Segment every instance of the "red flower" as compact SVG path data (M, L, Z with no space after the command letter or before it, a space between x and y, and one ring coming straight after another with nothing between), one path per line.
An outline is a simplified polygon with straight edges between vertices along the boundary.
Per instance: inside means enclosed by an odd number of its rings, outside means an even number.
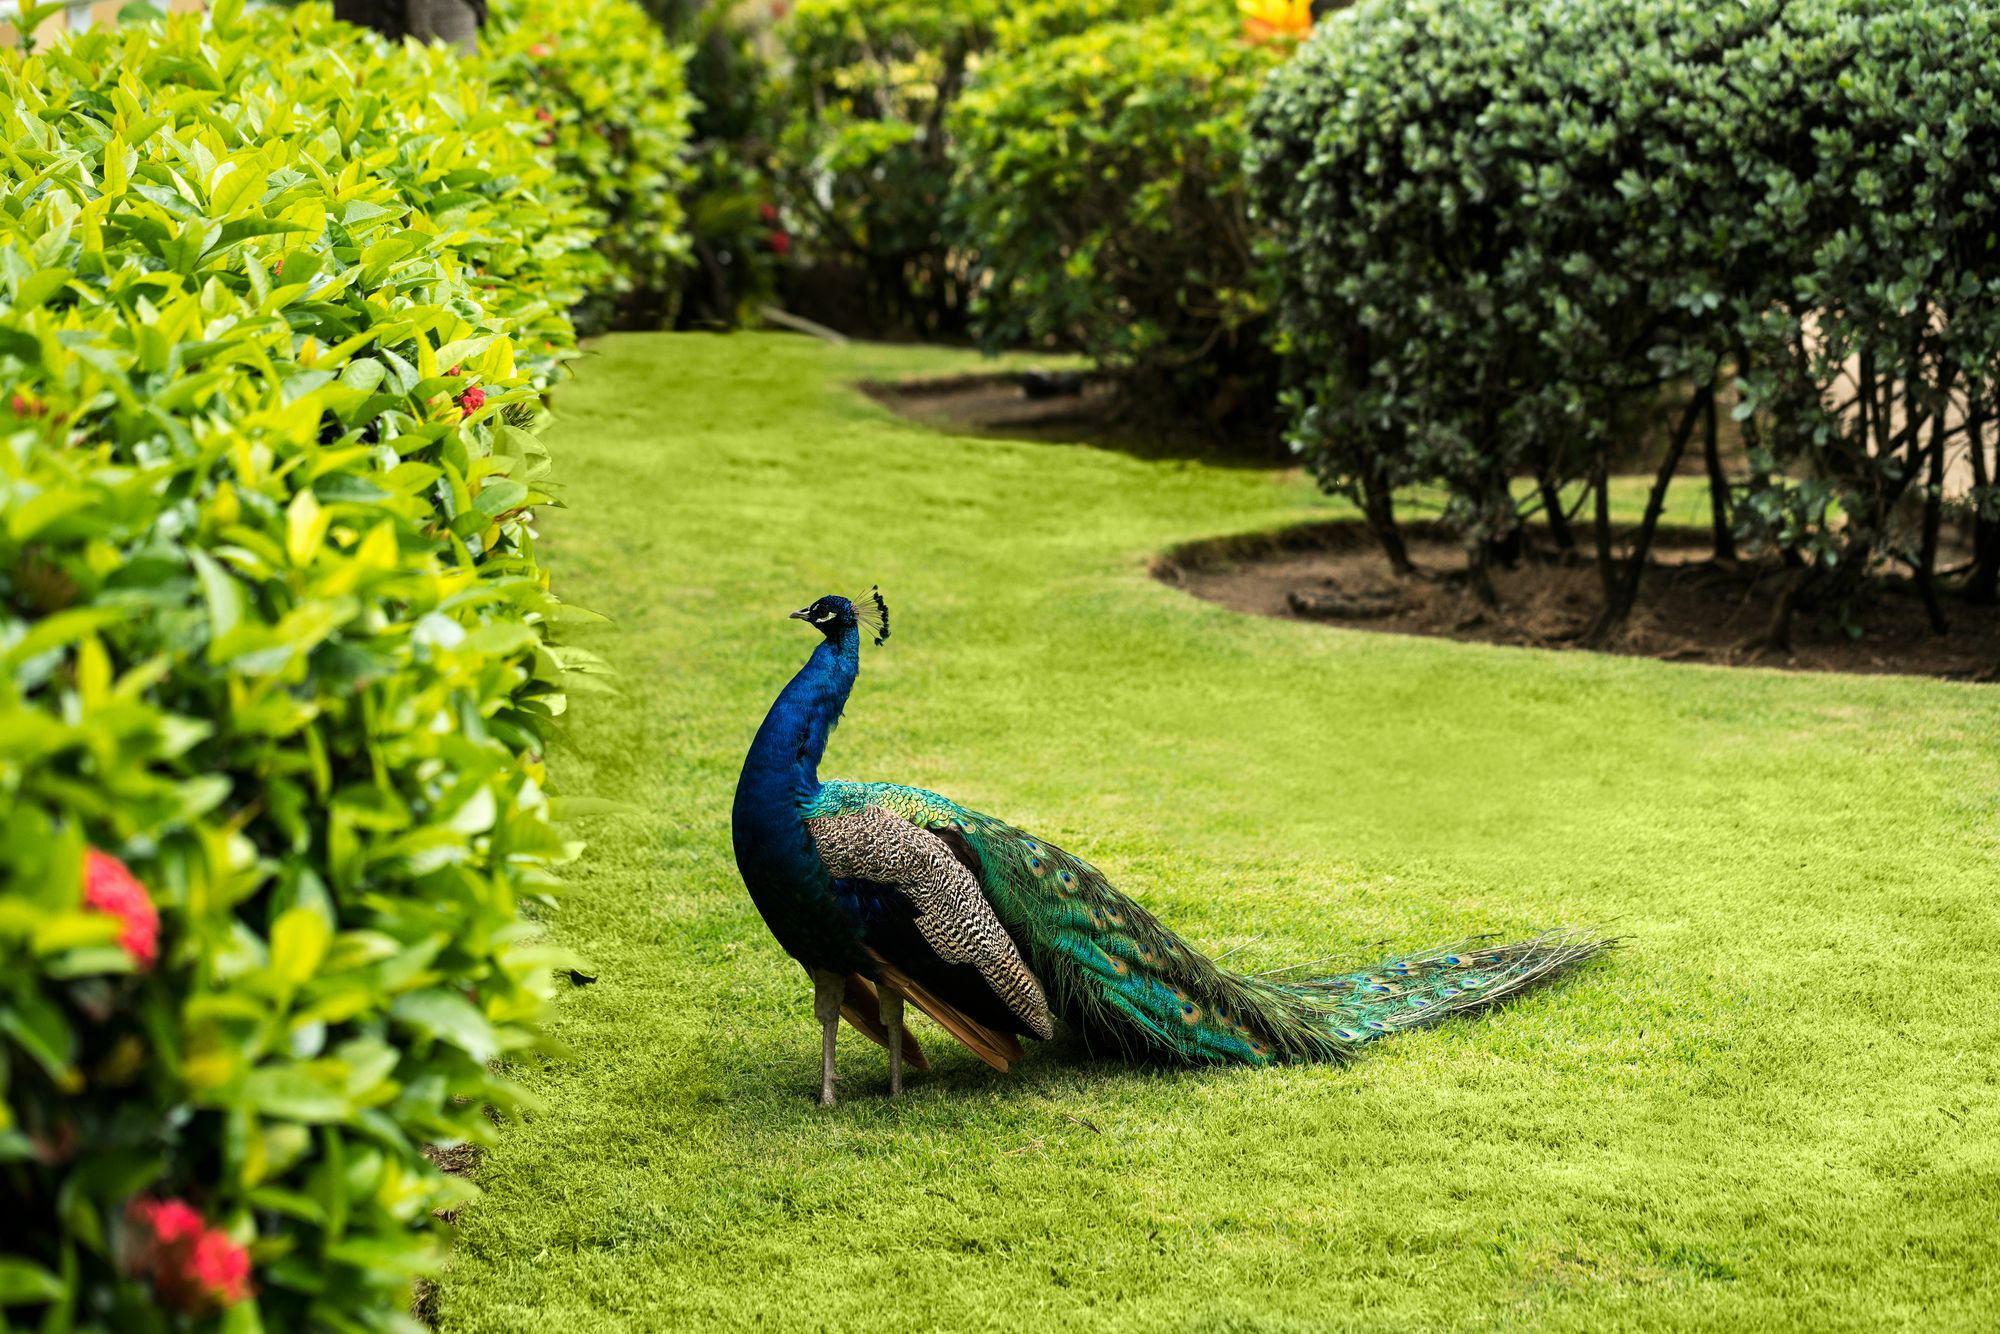
M545 108L535 108L535 118L545 124L549 124L553 122L553 115Z
M195 1244L188 1271L199 1286L217 1303L226 1306L242 1301L249 1293L250 1260L247 1251L220 1231L211 1230L204 1233Z
M140 1199L132 1202L131 1212L149 1226L156 1242L162 1246L172 1246L198 1239L204 1228L202 1216L182 1200L175 1199L156 1201Z
M87 907L119 917L124 926L119 943L141 969L151 968L158 956L158 914L145 887L138 882L122 862L92 847L86 852L84 901Z
M788 255L791 245L791 239L788 233L782 230L774 230L770 235L769 240L773 253L781 257Z
M774 224L778 219L778 211L773 203L767 202L760 205L760 217L767 224Z
M484 406L485 398L483 388L474 384L466 388L458 398L457 402L461 408L463 417L468 417Z
M458 365L453 365L444 372L447 377L456 377L460 375L462 368Z
M250 1297L250 1256L221 1230L208 1228L197 1211L184 1201L135 1198L127 1206L126 1215L131 1241L126 1259L129 1273L148 1279L165 1303L188 1314L207 1315Z
M547 42L539 42L532 45L529 49L529 55L537 57L546 57L553 54L553 48Z

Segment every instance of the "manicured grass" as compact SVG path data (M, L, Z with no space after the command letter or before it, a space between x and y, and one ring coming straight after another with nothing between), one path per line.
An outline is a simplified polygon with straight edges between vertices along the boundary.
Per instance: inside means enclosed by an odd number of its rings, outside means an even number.
M1913 679L1787 675L1346 632L1232 614L1147 579L1145 557L1174 542L1333 513L1299 477L1066 446L958 440L899 423L841 385L856 377L965 368L963 354L743 335L614 337L564 393L553 439L570 507L545 525L559 592L614 619L579 638L617 666L621 698L581 697L551 768L565 793L619 799L630 810L578 822L590 844L552 928L601 978L564 996L556 1029L571 1054L516 1072L547 1103L487 1159L438 1303L443 1330L1548 1330L1992 1328L2000 1269L2000 969L1993 910L2000 859L2000 690ZM1089 858L1195 940L1251 968L1564 923L1608 923L1631 940L1605 963L1493 1015L1385 1042L1357 1066L1181 1071L1102 1064L1060 1040L1001 1077L917 1019L939 1066L891 1104L881 1050L842 1034L843 1104L816 1108L817 1040L805 975L771 941L735 875L727 819L738 763L767 705L814 641L784 614L820 594L879 582L892 602L895 636L865 659L827 774L922 783L1009 819Z

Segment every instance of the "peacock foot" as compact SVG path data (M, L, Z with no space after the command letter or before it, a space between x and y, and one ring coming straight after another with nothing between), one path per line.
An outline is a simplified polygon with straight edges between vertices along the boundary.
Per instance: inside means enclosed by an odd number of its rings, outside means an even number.
M844 977L837 973L814 971L812 975L815 986L814 1011L823 1028L823 1054L820 1105L827 1108L835 1105L835 1046L845 985Z

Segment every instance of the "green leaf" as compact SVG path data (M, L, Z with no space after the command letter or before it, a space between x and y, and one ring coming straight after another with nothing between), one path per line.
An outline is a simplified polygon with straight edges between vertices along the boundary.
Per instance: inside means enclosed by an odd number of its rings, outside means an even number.
M50 268L36 273L20 282L13 303L17 313L23 313L38 307L66 286L73 273L68 269Z
M63 1294L63 1285L55 1275L29 1261L11 1256L0 1256L0 1306L19 1305L57 1301Z
M483 1063L499 1055L498 1035L483 1014L460 994L436 988L406 993L397 999L390 1010L394 1018L424 1035L450 1043L464 1050L476 1061Z
M352 1104L342 1093L322 1080L297 1067L282 1065L264 1065L252 1070L244 1079L242 1096L247 1105L261 1114L282 1119L310 1123L340 1121L353 1114Z
M31 995L16 997L11 1004L0 1008L0 1029L41 1066L60 1086L73 1078L74 1040L69 1024L57 1007L45 998Z
M496 517L523 505L529 494L526 486L510 479L489 479L480 490L474 501L474 509L489 517Z
M309 980L318 968L331 938L331 929L324 916L310 908L301 906L289 909L280 915L272 927L270 937L271 972L282 981L295 987Z

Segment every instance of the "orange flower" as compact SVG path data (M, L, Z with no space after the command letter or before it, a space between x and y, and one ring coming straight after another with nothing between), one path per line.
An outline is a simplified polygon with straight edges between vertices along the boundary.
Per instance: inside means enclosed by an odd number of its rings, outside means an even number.
M1245 38L1254 42L1297 41L1308 35L1312 27L1311 0L1238 0L1239 11L1244 15Z

